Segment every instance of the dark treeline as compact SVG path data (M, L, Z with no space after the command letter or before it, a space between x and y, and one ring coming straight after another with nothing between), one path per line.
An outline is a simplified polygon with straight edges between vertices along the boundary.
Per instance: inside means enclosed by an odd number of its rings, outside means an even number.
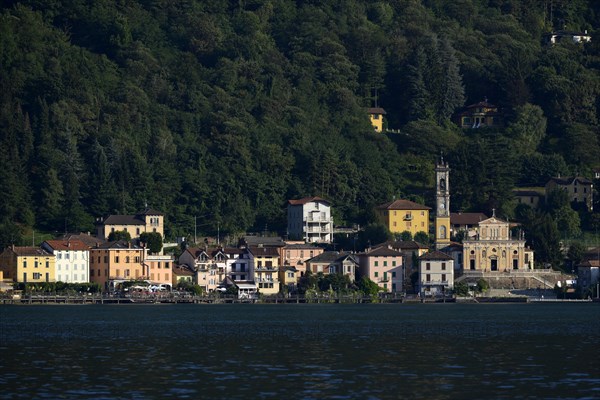
M374 204L402 197L431 204L434 160L442 151L452 166L452 210L497 210L501 216L515 216L510 190L517 185L542 185L551 175L588 174L599 162L600 36L585 45L563 42L553 46L543 46L542 34L557 28L596 33L600 23L600 2L589 0L406 0L384 1L346 0L302 1L282 0L196 1L136 0L5 1L0 18L0 244L15 243L26 229L53 231L92 231L94 217L111 213L132 213L147 205L165 212L167 237L191 234L196 216L199 230L210 235L217 227L230 234L247 230L285 230L284 200L313 194L333 201L336 224L370 223ZM507 121L506 128L462 131L451 122L451 116L463 106L486 98L503 109ZM374 134L364 109L376 103L387 110L387 125L400 133Z

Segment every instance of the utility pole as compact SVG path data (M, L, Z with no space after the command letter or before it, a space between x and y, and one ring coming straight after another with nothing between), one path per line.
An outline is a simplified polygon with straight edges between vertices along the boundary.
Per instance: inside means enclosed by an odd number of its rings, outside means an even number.
M197 216L194 216L194 246L196 245L197 241Z

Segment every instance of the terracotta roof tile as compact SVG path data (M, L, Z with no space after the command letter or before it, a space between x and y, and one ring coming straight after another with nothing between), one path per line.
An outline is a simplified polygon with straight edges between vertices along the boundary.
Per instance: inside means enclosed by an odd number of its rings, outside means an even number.
M396 200L394 201L388 202L380 205L376 207L377 209L398 210L430 210L431 208L424 205L420 204L407 200Z

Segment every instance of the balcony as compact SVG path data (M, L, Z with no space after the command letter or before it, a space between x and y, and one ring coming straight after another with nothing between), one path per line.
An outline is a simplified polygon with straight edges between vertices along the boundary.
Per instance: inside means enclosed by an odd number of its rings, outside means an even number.
M315 223L327 223L332 222L332 218L331 217L327 218L328 217L314 216L309 216L303 219L304 222Z
M303 227L303 232L314 233L329 233L330 231L330 229L326 226L322 226L324 227Z
M410 214L406 214L403 218L403 220L407 221L411 221L413 220L413 216Z
M278 267L276 266L258 266L258 264L255 268L255 271L277 271L278 269Z

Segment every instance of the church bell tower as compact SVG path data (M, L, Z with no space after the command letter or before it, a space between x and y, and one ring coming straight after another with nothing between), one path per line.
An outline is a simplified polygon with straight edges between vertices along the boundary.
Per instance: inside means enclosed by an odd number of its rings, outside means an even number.
M435 167L436 187L436 206L435 229L435 247L438 250L450 244L450 215L449 204L450 200L449 187L449 173L450 169L447 162L445 163L442 156Z

